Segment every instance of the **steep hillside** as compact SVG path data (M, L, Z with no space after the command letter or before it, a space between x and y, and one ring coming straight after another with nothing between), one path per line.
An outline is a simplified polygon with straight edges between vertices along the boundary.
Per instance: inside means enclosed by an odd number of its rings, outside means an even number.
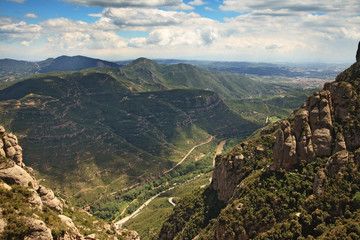
M73 193L83 189L96 189L110 193L150 177L156 176L175 165L193 146L205 141L212 135L219 138L249 135L257 126L229 110L216 93L210 91L189 89L135 93L130 92L124 85L107 74L90 71L80 72L42 75L22 81L0 91L1 108L0 121L7 128L17 133L23 144L29 165L39 171L40 175L51 181L68 193Z
M294 115L277 125L263 130L261 137L243 142L227 154L217 158L211 186L204 190L200 189L182 200L175 208L173 213L163 225L159 238L164 239L247 239L360 239L360 233L360 147L360 113L360 62L358 61L336 77L335 82L325 84L324 89L309 96L303 108L299 109Z
M34 177L32 168L25 166L22 157L22 149L18 143L18 139L14 134L5 132L4 126L0 126L0 232L0 239L7 239L49 240L54 239L80 240L85 239L139 239L136 232L125 230L118 231L111 225L101 220L91 216L83 210L77 209L72 206L67 202L56 196L52 190L40 184Z

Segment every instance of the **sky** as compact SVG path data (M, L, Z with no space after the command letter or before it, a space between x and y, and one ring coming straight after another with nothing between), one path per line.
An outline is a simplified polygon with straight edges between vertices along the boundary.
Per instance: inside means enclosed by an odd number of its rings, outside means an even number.
M268 62L304 62L351 63L355 61L355 54L360 37L360 0L355 0L0 0L0 58L39 61L51 57L66 55L70 56L81 55L115 61L146 57L152 59L175 59Z

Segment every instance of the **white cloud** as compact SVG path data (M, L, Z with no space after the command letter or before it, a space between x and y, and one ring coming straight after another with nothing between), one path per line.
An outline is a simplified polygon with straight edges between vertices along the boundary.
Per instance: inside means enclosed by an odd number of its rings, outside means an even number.
M37 14L33 13L32 13L28 13L24 15L24 18L35 18L33 19L38 18Z
M82 32L89 31L90 27L91 26L87 23L82 21L73 21L73 20L61 17L62 18L49 19L44 21L40 23L44 30L47 34L49 33L68 32Z
M199 6L207 4L207 2L205 2L202 0L195 0L188 3L188 4L196 6Z
M116 8L106 8L102 13L103 17L108 21L122 29L132 27L156 27L163 26L184 25L184 23L192 19L199 19L201 18L198 14L194 13L189 13L173 11L167 11L156 9L140 9L134 8L130 9Z
M248 12L252 12L256 10L260 12L269 10L274 12L282 10L285 10L292 13L300 12L315 13L340 13L343 15L357 15L360 11L360 2L357 0L344 0L340 1L336 0L330 0L326 1L318 0L295 0L291 1L285 0L256 0L248 1L228 0L224 0L222 6L221 4L220 9L225 10L236 11L241 13Z
M195 12L170 11L170 5L176 8L183 6L187 8L206 1L193 1L185 5L182 0L176 1L147 1L141 0L133 1L110 1L116 4L122 4L123 8L105 8L101 13L89 15L98 18L94 23L90 23L63 18L48 19L38 24L31 24L6 17L0 17L0 42L7 42L0 46L1 52L5 51L6 46L15 42L24 49L29 49L35 45L42 49L42 53L58 55L67 53L73 55L80 54L105 55L114 58L119 55L127 58L144 56L151 57L173 57L204 58L211 57L218 60L250 60L254 61L313 60L335 61L347 58L350 47L360 39L360 16L349 14L350 10L347 4L353 3L351 12L360 12L358 8L359 3L346 0L342 3L346 13L339 10L341 4L336 1L324 1L326 2L303 0L283 1L255 0L246 2L242 1L224 0L221 9L226 10L234 10L244 13L232 18L227 18L222 22L203 17ZM127 31L139 31L144 33L136 37L124 37ZM97 0L98 5L111 5L109 1L103 1ZM161 6L168 10L160 10L153 6ZM95 5L95 1L85 1L90 5ZM19 51L15 47L13 51Z
M1 17L0 15L0 41L24 41L31 42L39 38L42 29L39 25L33 24L29 24L23 21L18 22L8 17Z
M65 1L81 5L90 6L112 7L123 8L135 8L133 7L140 8L167 8L169 7L182 9L186 8L186 4L184 4L182 0L65 0Z

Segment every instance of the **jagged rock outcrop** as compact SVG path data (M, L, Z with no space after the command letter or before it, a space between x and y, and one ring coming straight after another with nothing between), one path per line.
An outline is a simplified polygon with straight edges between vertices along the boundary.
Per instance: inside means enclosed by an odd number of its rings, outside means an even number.
M350 77L360 76L360 66L354 64L351 68L341 74L337 77L335 82L325 84L324 89L316 92L311 96L309 96L303 109L298 110L293 119L283 121L276 135L276 142L274 146L274 163L276 168L283 168L288 169L292 168L298 164L303 160L307 162L312 161L317 157L330 156L342 150L353 150L360 146L360 135L354 134L358 119L358 113L356 113L356 107L359 101L359 94L357 90L358 85L358 81L351 82L346 80Z
M289 169L297 165L303 160L307 162L314 160L315 157L322 156L329 156L336 150L341 148L333 149L335 142L336 136L334 136L332 119L334 110L332 102L331 92L327 90L316 91L311 97L310 95L307 100L304 108L297 111L292 122L292 123L285 119L282 123L276 134L276 141L274 147L273 154L275 167ZM339 135L338 140L339 144L345 147L343 143L340 143L341 138Z
M9 184L16 184L20 185L24 187L32 186L32 188L36 190L39 188L37 183L35 179L27 172L24 169L17 165L13 162L9 162L5 163L1 163L0 166L0 179Z
M26 225L28 229L28 233L24 238L24 240L52 240L53 238L51 231L46 225L43 221L37 219L26 217L27 218L23 218L23 221L25 225Z
M136 231L124 229L120 229L122 230L119 230L119 235L121 236L127 240L140 240L140 236L139 235Z
M20 145L18 145L18 140L16 136L14 134L5 132L5 128L2 126L0 126L0 157L3 156L7 157L14 160L18 166L23 167L24 167L22 155L22 149Z
M231 198L236 192L236 188L241 185L241 181L248 176L252 170L257 170L255 169L249 168L249 163L257 161L265 157L267 159L269 152L264 150L269 147L262 145L256 141L245 141L236 147L228 154L224 156L220 155L216 156L215 167L212 178L211 187L212 189L216 190L218 199L224 202L228 202ZM269 143L274 140L269 139Z
M356 55L356 62L359 63L360 63L360 40L358 44L358 49Z
M43 186L40 185L38 191L39 194L41 198L42 203L52 209L62 214L63 210L62 204L60 200L57 198L55 196L52 190L48 189Z
M84 237L81 235L78 229L74 223L73 223L72 219L64 215L58 215L58 216L63 223L68 227L69 227L70 230L66 232L65 236L64 234L63 240L68 240L75 239L80 240L84 239Z

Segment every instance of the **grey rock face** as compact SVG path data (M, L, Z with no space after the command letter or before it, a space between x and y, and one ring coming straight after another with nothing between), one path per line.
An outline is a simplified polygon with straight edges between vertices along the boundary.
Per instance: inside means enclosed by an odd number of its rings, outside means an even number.
M39 194L41 198L42 203L52 209L62 214L63 209L61 201L57 198L55 196L52 190L48 189L43 186L40 185L38 191Z
M40 220L27 217L23 219L25 224L30 227L29 234L23 238L25 239L23 240L52 240L53 238L51 232L51 230L46 226L44 222Z
M315 93L307 99L305 106L303 109L298 110L294 117L294 119L291 124L288 120L283 121L276 135L276 140L273 153L275 169L280 168L290 169L303 160L307 162L313 161L315 157L322 156L329 156L335 152L347 148L344 139L333 135L333 124L332 119L334 111L331 91L326 90L322 90ZM335 139L338 144L336 149L333 149Z
M20 145L18 145L18 140L16 136L14 134L5 132L5 128L2 126L0 126L0 157L3 156L7 157L14 160L18 166L23 167L24 167L22 155L22 149Z
M38 189L38 185L35 179L31 176L22 168L14 164L13 165L6 168L0 168L0 178L4 181L9 184L17 184L22 186L25 187L31 186L36 190Z

